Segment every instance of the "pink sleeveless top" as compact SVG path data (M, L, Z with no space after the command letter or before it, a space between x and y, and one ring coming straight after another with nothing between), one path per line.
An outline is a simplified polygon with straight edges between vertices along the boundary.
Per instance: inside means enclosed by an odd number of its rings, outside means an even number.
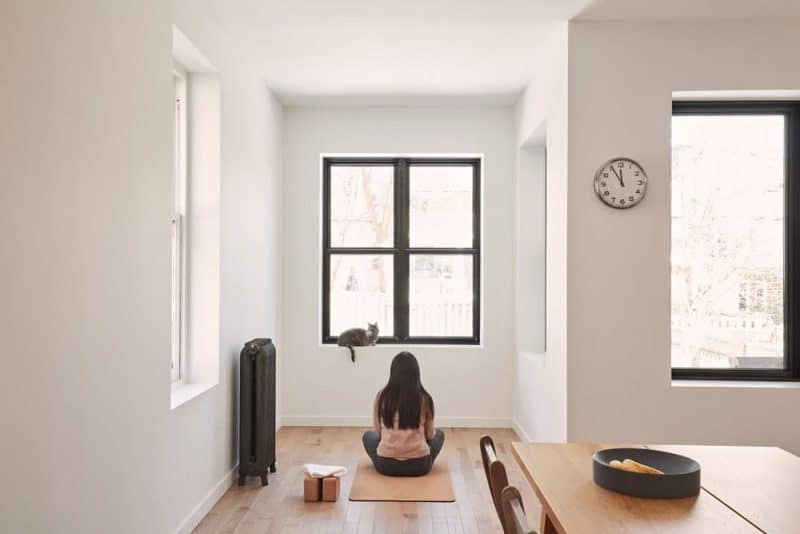
M425 457L431 452L426 440L433 438L435 432L433 419L428 417L427 410L424 409L420 416L420 425L413 429L398 429L399 414L395 414L393 428L386 427L383 422L378 416L378 406L376 397L373 412L373 421L374 427L380 438L377 454L382 457L403 460Z

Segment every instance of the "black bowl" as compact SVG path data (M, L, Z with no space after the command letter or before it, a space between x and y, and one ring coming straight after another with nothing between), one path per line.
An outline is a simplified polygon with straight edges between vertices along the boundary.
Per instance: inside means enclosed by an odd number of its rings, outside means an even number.
M595 483L604 488L624 494L639 497L668 499L696 496L700 490L700 465L693 459L680 455L657 450L637 448L616 448L597 451L593 456L593 478ZM664 475L655 475L631 472L611 467L609 463L613 460L623 461L629 459L662 470Z

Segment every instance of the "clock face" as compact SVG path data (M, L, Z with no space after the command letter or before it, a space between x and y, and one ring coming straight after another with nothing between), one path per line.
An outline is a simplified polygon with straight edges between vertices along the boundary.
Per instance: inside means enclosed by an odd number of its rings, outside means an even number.
M599 198L610 207L622 209L629 208L639 203L645 195L647 186L647 177L641 166L636 162L627 158L614 158L606 163L597 171L594 181L594 189Z

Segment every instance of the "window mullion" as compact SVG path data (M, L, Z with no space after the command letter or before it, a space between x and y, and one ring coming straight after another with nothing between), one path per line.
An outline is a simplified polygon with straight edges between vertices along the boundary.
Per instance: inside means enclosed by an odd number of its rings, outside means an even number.
M395 255L395 326L397 339L402 342L407 341L409 334L409 258L408 254L409 240L409 200L408 159L398 159L395 164L395 246L398 251Z
M322 343L325 343L331 335L330 328L330 261L331 257L330 252L330 205L331 197L330 193L331 163L327 158L323 163L323 175L322 230L323 234L322 238L323 248L322 288L323 292L322 299Z
M800 315L797 304L800 300L800 277L798 273L800 234L800 213L796 210L800 209L800 105L794 105L787 116L786 132L786 141L787 159L785 185L786 190L785 219L785 312L785 346L787 367L792 378L800 380Z

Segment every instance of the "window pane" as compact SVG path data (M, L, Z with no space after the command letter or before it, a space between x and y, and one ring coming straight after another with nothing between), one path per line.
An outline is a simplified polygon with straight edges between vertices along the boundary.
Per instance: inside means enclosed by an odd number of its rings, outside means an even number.
M367 322L378 322L381 336L393 336L393 255L369 255L363 254L355 255L331 254L330 261L330 336L337 336L344 330L355 327L367 328Z
M473 255L419 255L415 254L410 256L410 273L409 296L410 303L409 320L410 336L473 337Z
M473 243L473 166L410 166L410 243L412 247L471 247Z
M187 176L186 151L187 132L186 107L186 82L184 78L173 74L174 95L173 180L173 203L174 211L172 219L172 271L171 326L172 333L171 354L171 377L173 382L183 379L181 360L184 356L185 290L185 260L186 238L185 225Z
M674 116L672 122L672 238L671 310L673 367L706 368L784 368L784 194L785 128L783 115L726 115L722 116Z
M330 209L330 242L332 247L393 247L393 166L338 166L334 164L331 168L330 185L331 204Z

